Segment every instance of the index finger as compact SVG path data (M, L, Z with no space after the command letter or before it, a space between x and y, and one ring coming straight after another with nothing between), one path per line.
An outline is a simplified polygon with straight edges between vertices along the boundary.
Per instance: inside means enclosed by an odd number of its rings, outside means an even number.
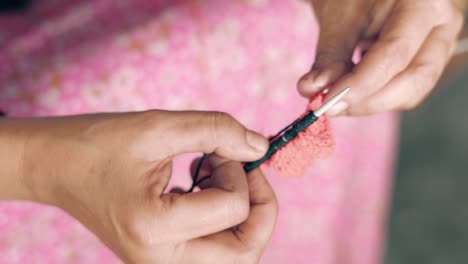
M245 246L263 249L271 238L276 222L278 211L278 203L275 195L273 189L260 169L257 169L248 174L247 180L249 188L250 210L250 214L246 221L239 225L237 229L232 232L236 232L235 237L241 241Z
M218 232L239 224L246 219L249 214L249 193L247 181L245 173L240 163L231 161L214 156L209 156L209 160L211 165L214 170L211 176L211 187L198 192L181 195L177 194L164 194L161 198L166 209L158 215L158 229L154 233L159 237L158 241L171 242L177 242L184 241L204 236Z
M251 258L260 258L261 255L272 235L276 222L278 211L278 205L277 200L272 188L260 170L256 169L247 176L249 186L250 210L249 216L245 221L235 228L204 237L192 240L187 245L186 249L188 254L194 263L209 263L230 257L242 259L242 254L246 254ZM209 252L209 254L197 254L197 252Z
M415 56L434 26L434 21L433 13L429 11L423 1L415 1L403 6L396 6L388 20L385 24L381 34L377 41L370 49L359 64L356 65L352 72L346 75L337 82L335 86L327 96L326 100L332 97L348 86L354 88L344 99L348 104L352 113L352 106L369 96L381 88L396 75L405 69Z

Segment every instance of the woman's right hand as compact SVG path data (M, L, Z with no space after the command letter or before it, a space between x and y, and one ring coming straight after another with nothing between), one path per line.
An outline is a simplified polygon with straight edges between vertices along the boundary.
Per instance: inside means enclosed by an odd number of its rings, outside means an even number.
M12 176L15 171L25 191L21 192L7 191L15 185L0 187L0 198L15 199L31 199L60 207L79 220L127 263L254 263L258 261L273 231L277 214L277 204L274 193L262 173L258 169L246 176L240 162L259 159L267 150L268 142L264 137L247 129L230 116L222 113L149 111L138 113L107 114L35 119L0 119L0 145L13 146L7 151L0 150L0 160L14 159L8 156L14 153L20 155L18 166L4 174L0 167L0 182L15 182L1 179ZM180 154L193 152L215 153L207 159L212 170L210 185L198 192L185 194L165 192L171 173L172 158ZM12 139L23 139L22 144L11 144ZM5 197L5 193L22 195Z
M353 88L345 97L326 114L333 116L340 115L354 116L375 114L387 111L412 109L421 103L434 88L445 67L449 61L456 47L458 35L463 25L462 0L356 0L352 1L334 0L308 0L313 6L320 25L320 37L317 49L316 59L310 71L302 77L298 84L299 91L303 96L310 97L319 92L325 87L334 83L325 99L329 99L347 87ZM353 53L357 47L366 52L359 63L355 65L352 61Z

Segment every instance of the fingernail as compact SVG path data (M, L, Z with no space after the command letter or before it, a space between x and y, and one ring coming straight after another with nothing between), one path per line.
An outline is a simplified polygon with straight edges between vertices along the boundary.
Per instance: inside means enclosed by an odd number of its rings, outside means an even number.
M258 153L265 153L267 150L268 146L268 142L265 137L264 137L257 133L249 130L247 133L246 137L247 139L247 143Z
M349 106L347 102L342 101L340 102L339 102L327 111L326 114L328 116L337 116L343 113L348 107Z
M319 74L319 72L315 70L313 70L305 75L302 79L301 82L301 84L304 90L305 90L308 92L314 92L322 88L322 85L319 83L317 83L317 78Z
M322 89L323 88L328 84L329 80L328 81L329 77L325 74L321 74L316 77L315 82L314 80L315 85L318 89Z

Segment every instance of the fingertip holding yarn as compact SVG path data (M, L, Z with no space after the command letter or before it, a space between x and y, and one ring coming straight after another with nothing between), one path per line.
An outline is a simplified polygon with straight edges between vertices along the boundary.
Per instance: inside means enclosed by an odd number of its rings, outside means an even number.
M335 144L333 139L328 120L326 116L321 116L317 121L302 132L284 147L278 150L267 163L280 173L286 176L292 177L303 176L317 159L324 159L328 157L333 153ZM304 115L311 110L314 110L321 106L324 100L325 95L322 93L318 93L310 102Z

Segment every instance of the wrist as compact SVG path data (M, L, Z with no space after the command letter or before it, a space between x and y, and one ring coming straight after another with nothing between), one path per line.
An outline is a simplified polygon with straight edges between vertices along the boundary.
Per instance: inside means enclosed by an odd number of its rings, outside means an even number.
M0 200L34 200L34 194L25 181L25 176L23 168L23 162L25 155L25 147L28 137L28 133L23 123L20 119L16 119L0 118L0 196Z

